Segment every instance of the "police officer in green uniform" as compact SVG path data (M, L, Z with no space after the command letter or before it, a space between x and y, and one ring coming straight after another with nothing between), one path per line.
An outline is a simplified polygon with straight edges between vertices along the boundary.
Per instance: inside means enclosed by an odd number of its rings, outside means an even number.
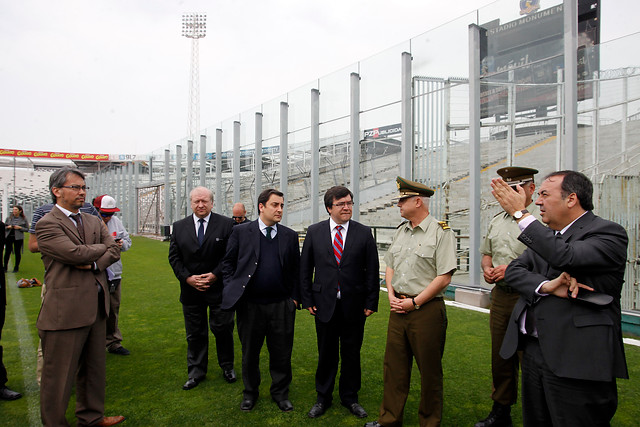
M510 411L517 398L519 367L519 358L517 354L506 360L500 357L499 353L513 308L520 295L504 281L505 270L510 262L524 252L526 246L516 239L521 233L515 218L503 211L494 217L490 223L487 234L480 248L482 259L481 263L485 281L490 284L495 284L491 292L490 322L492 369L492 398L494 402L491 411L487 417L475 424L475 427L512 427ZM517 184L522 187L526 195L526 210L540 220L540 211L532 199L535 190L534 175L539 171L531 168L510 166L502 168L497 171L504 181L514 189Z
M441 222L429 215L429 198L435 191L422 184L397 177L399 191L398 204L401 216L408 220L400 225L384 259L386 263L386 281L391 311L389 321L383 371L384 391L378 420L365 424L366 427L385 426L400 426L403 422L403 411L410 387L411 370L414 356L421 375L421 397L419 405L420 426L433 426L440 425L443 403L443 376L441 359L444 351L447 323L446 311L443 296L456 268L455 238L453 232L445 222Z

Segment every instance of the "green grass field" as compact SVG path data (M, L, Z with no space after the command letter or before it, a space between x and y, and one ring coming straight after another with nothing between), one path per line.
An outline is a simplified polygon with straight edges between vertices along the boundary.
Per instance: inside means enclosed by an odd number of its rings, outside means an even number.
M334 404L322 418L312 420L305 415L315 401L314 378L317 356L313 318L305 310L297 313L293 363L293 379L290 396L295 408L291 413L281 413L269 397L268 354L265 349L260 363L263 380L260 399L252 412L244 413L239 409L242 393L242 381L226 384L215 361L215 341L211 339L209 373L207 379L193 390L185 391L180 388L186 380L186 343L181 306L178 300L179 287L167 261L168 243L134 236L132 250L123 254L124 269L120 327L124 337L123 344L133 353L126 357L107 354L107 382L106 415L126 415L125 426L245 426L249 425L290 426L360 426L376 419L382 393L382 368L388 316L388 301L384 292L380 296L380 310L367 321L362 355L363 381L359 400L370 415L366 420L358 420L340 405L336 390ZM488 314L448 307L449 323L444 361L444 426L471 426L490 410L490 360ZM23 399L10 402L0 400L0 426L20 426L39 425L39 395L35 377L37 334L35 325L40 303L40 288L17 289L15 282L20 278L43 277L43 268L39 256L25 251L20 273L7 273L8 295L7 319L2 336L4 359L9 375L8 387L24 393ZM640 417L640 347L626 346L627 356L631 379L618 381L619 407L612 424L616 426L636 426ZM418 426L419 374L416 367L413 375L411 392L405 408L405 426ZM236 339L236 371L241 372L240 344ZM73 397L66 417L75 425ZM522 425L519 404L514 412L514 425Z

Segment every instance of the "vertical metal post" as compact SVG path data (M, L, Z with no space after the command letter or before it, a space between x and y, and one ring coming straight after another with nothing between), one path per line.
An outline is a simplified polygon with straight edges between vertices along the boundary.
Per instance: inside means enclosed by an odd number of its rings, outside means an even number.
M565 132L564 145L563 169L572 170L577 170L578 166L577 158L577 2L574 0L563 0L564 26L564 66L565 83L564 87L565 103L565 123L564 128Z
M402 127L401 142L400 175L405 178L413 180L413 135L412 112L412 72L411 63L412 59L411 54L403 51L401 59L402 63L401 72L401 123Z
M360 95L360 76L356 73L351 73L350 78L350 127L351 155L350 184L353 195L354 208L352 216L354 220L359 221L359 215L360 211L359 207L360 185Z
M262 154L262 140L263 126L262 128L263 117L262 113L257 112L255 115L255 160L255 194L254 205L250 210L257 209L257 201L258 197L262 190L262 173L263 169ZM255 210L254 220L258 216L258 212Z
M470 242L469 247L469 281L471 286L478 286L480 282L480 274L481 268L479 252L480 240L481 199L480 178L481 171L480 166L480 61L480 27L472 23L469 27L469 104L470 108L469 115L469 158L470 170L469 201L470 205L469 210Z
M622 160L623 162L627 161L626 143L627 139L627 127L629 99L628 88L628 76L625 70L625 74L622 80L623 85L622 92L623 99L622 108L621 133L621 146ZM599 76L597 81L599 86L600 81Z
M205 187L206 187L206 163L207 159L206 146L206 135L200 135L200 157L199 155L200 165L200 176L199 185Z
M310 152L311 158L310 173L311 189L310 193L311 205L312 223L319 222L319 155L320 146L319 141L319 122L320 112L319 103L320 91L317 89L311 89L311 143Z
M592 81L593 88L593 92L594 110L592 114L592 121L593 119L592 128L592 163L593 167L592 172L592 181L595 180L599 173L598 168L599 157L598 148L598 144L597 144L600 127L599 126L600 117L599 92L599 79Z
M168 226L168 225L172 224L172 215L170 194L170 150L166 149L164 153L165 154L164 159L164 225Z
M443 117L444 123L441 125L445 132L444 148L445 162L445 170L443 176L446 183L448 184L442 187L443 195L443 201L442 212L446 215L441 220L449 220L446 217L449 212L449 203L450 185L448 185L450 181L449 173L451 166L450 152L451 136L450 124L451 122L451 81L447 78L444 88L444 100L443 111L444 109Z
M564 96L564 74L562 69L557 69L557 107L559 119L556 129L556 161L555 170L562 170L562 164L563 152L562 148L564 144L565 107Z
M220 214L222 214L223 195L222 188L222 129L216 129L216 143L215 166L216 173L215 188L215 211Z
M285 204L282 217L282 224L287 225L287 215L289 199L288 190L288 109L289 105L285 102L281 102L280 105L280 191L284 194Z
M133 195L134 200L133 223L133 227L129 231L130 233L137 234L139 233L139 227L138 214L140 206L138 194L138 190L140 183L140 163L133 163L134 176L134 180Z
M185 164L186 170L186 177L185 196L190 195L190 193L193 188L193 168L194 156L193 141L189 140L187 143L187 155Z
M133 220L133 214L136 204L136 199L134 196L134 190L133 169L134 165L133 161L129 161L127 165L127 179L125 188L126 198L126 205L127 221L126 230L132 230Z
M240 190L241 186L240 177L240 121L234 121L233 124L233 203L240 202Z
M508 166L512 166L514 164L515 156L515 150L516 128L515 124L516 120L516 88L514 74L514 70L510 70L508 73L508 98L507 102L508 114L508 128L507 149L509 154L508 157Z
M176 219L182 218L183 214L182 205L182 146L177 144L176 149L176 168L175 172L176 184L176 201L175 199L176 207Z

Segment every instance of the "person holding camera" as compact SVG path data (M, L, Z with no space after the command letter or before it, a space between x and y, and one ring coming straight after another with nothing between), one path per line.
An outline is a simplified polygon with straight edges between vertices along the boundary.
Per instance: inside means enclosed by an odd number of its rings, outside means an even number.
M119 260L107 268L107 272L109 288L109 294L111 305L111 310L107 319L106 347L108 352L117 355L129 355L130 351L121 345L123 338L118 326L119 311L121 298L121 292L120 287L123 268L121 260ZM114 198L106 194L96 197L93 201L93 205L99 212L102 219L122 252L129 250L132 244L130 237L119 218L113 215L121 209L118 209Z

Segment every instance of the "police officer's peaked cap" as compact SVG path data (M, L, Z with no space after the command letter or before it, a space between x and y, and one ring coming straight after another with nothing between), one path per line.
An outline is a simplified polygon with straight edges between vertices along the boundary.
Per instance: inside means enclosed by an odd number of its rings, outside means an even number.
M538 170L532 168L512 166L508 166L497 170L497 172L507 184L511 185L522 184L529 181L533 181L534 175L538 173Z
M415 196L430 197L434 194L434 190L421 183L413 181L408 180L398 176L396 180L397 185L399 193L399 195L393 199L398 200L403 198Z

